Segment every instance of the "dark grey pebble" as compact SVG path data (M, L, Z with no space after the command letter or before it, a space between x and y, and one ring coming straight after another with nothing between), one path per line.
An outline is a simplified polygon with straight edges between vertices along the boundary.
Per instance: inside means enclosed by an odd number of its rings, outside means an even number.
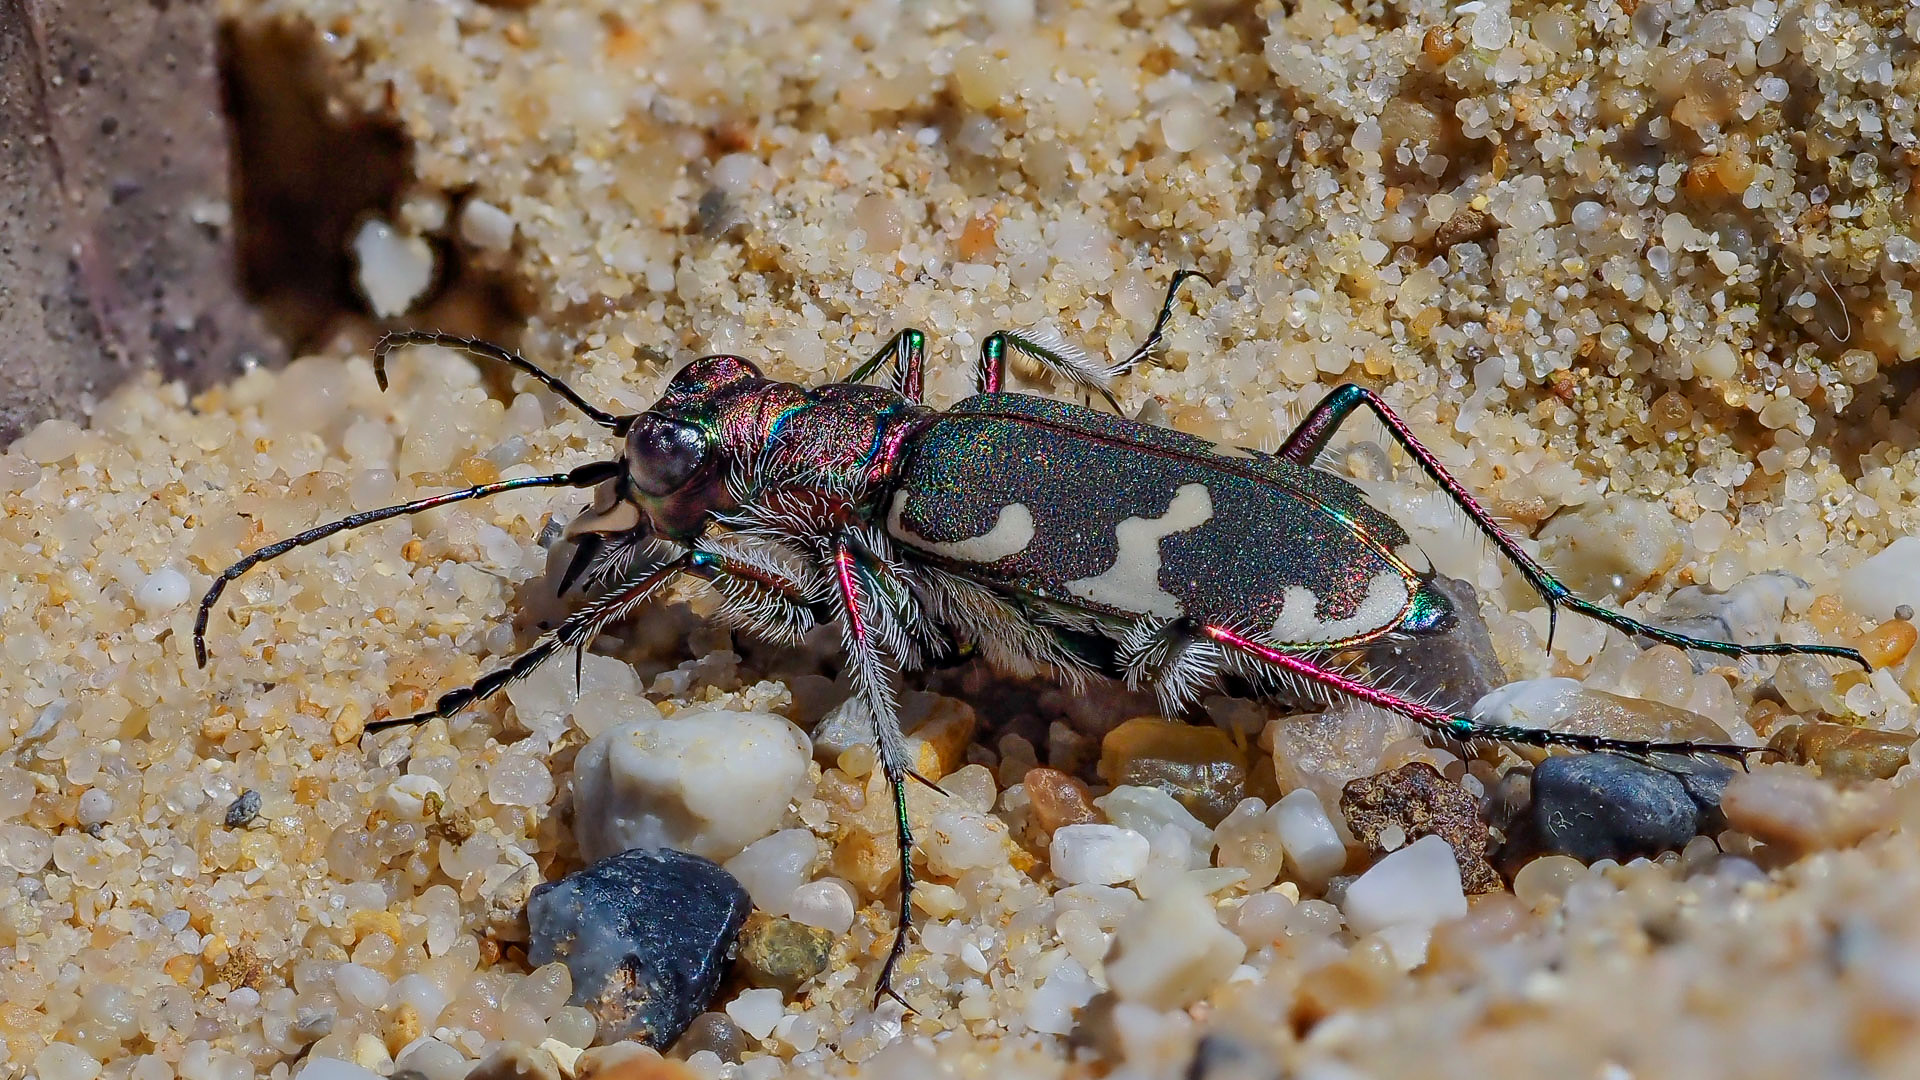
M1705 827L1711 827L1720 820L1717 802L1732 771L1718 764L1692 761L1676 762L1671 769L1614 754L1554 755L1535 768L1531 782L1530 839L1538 852L1567 854L1588 862L1604 859L1623 861L1681 848Z
M1433 587L1449 601L1456 617L1453 626L1414 638L1390 635L1369 646L1365 657L1368 670L1376 679L1391 684L1403 695L1444 708L1466 709L1508 680L1496 655L1476 592L1469 583L1437 574L1432 580Z
M598 1020L597 1044L636 1039L659 1051L669 1047L706 1008L719 987L752 904L744 888L721 867L701 857L671 850L631 850L602 860L564 878L535 888L528 903L529 959L534 967L558 960L567 965L574 985L570 1003L588 1009Z
M224 823L228 828L241 828L247 826L258 815L262 802L262 798L259 792L253 789L246 789L234 800L230 803L225 812Z

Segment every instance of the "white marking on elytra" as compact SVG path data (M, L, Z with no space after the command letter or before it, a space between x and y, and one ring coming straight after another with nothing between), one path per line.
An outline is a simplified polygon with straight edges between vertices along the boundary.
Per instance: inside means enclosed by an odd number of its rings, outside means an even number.
M958 561L980 564L990 563L1022 552L1031 544L1036 534L1034 516L1025 504L1011 503L1001 508L992 528L982 536L948 542L930 540L919 535L905 525L901 519L908 496L906 490L895 491L887 522L889 532L899 540L934 554Z
M1217 456L1229 458L1250 459L1256 458L1260 455L1243 447L1228 443L1221 442L1213 444L1211 452Z
M1175 618L1185 613L1178 599L1161 588L1158 575L1161 566L1160 541L1165 537L1203 525L1213 518L1213 503L1205 484L1192 483L1179 486L1166 513L1158 518L1129 517L1114 528L1118 551L1112 567L1098 575L1066 582L1065 587L1073 595L1123 611Z
M1289 586L1284 590L1282 607L1271 628L1271 640L1276 643L1291 644L1332 643L1391 626L1410 601L1410 595L1406 581L1399 573L1388 571L1376 575L1369 584L1368 591L1355 613L1343 619L1322 620L1317 613L1319 600L1311 590L1302 586Z

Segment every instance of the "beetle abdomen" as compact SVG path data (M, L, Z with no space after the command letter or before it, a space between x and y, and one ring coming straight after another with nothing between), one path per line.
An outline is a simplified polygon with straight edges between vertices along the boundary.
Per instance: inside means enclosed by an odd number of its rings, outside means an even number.
M1371 638L1397 626L1411 609L1419 575L1399 554L1409 541L1397 524L1364 502L1359 490L1336 477L1261 455L1227 456L1205 440L1051 400L1007 393L970 398L911 437L886 510L888 531L906 548L949 565L984 583L1120 616L1188 619L1250 630L1277 644L1336 644Z

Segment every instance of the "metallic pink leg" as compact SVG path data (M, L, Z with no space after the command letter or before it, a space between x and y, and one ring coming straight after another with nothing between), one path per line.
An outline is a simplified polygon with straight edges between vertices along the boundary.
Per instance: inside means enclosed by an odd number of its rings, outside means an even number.
M1665 753L1689 755L1710 754L1744 761L1747 754L1764 751L1763 747L1681 741L1644 741L1620 739L1583 733L1486 724L1386 692L1329 669L1304 656L1279 650L1219 626L1206 626L1203 632L1215 641L1295 675L1385 709L1402 714L1446 738L1462 742L1480 739L1540 746L1565 746L1588 752L1611 752L1638 755Z

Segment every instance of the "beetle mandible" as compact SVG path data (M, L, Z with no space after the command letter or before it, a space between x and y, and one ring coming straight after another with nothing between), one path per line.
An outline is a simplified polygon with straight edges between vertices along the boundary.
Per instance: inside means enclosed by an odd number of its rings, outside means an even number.
M1338 666L1336 654L1389 635L1430 636L1456 621L1421 548L1353 483L1313 466L1339 425L1365 407L1546 601L1642 638L1725 655L1812 653L1867 664L1854 649L1786 643L1739 644L1699 639L1649 625L1572 594L1500 527L1372 390L1348 383L1327 394L1273 453L1228 446L1102 411L1003 390L1010 351L1023 353L1060 378L1101 393L1159 346L1182 285L1199 272L1176 272L1148 337L1121 362L1105 364L1051 332L997 331L983 340L974 394L943 413L923 404L925 334L903 329L841 382L811 388L770 379L739 355L706 355L676 372L653 408L631 415L608 414L520 355L480 341L427 332L390 333L375 348L375 374L384 389L387 355L403 345L453 347L527 373L623 441L619 455L562 473L502 480L352 515L261 548L224 570L202 599L195 627L196 657L204 667L207 618L226 585L255 565L347 529L464 500L532 486L595 488L592 506L566 527L578 545L559 588L597 581L608 586L525 650L420 714L368 724L368 732L456 715L569 648L579 657L599 633L686 577L701 581L722 595L721 619L775 642L797 642L818 625L837 624L855 697L871 722L882 768L891 788L901 871L899 922L875 992L886 993L911 931L912 848L904 785L914 777L894 706L896 677L962 647L1004 670L1075 681L1102 676L1156 689L1166 715L1179 716L1222 676L1361 699L1407 716L1438 736L1634 754L1714 754L1742 759L1758 747L1685 741L1653 742L1490 724L1373 686ZM865 383L890 366L890 388Z

